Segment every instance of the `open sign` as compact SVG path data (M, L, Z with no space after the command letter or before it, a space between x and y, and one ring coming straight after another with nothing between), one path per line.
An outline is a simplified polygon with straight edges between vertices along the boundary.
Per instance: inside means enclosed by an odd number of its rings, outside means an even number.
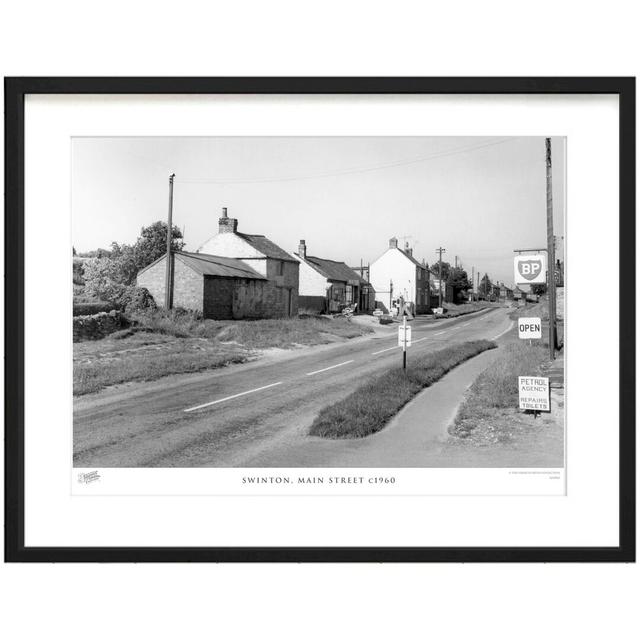
M518 334L520 339L540 339L542 336L542 324L540 318L532 317L524 317L518 319Z
M541 254L530 256L516 256L514 259L514 278L516 285L523 284L529 284L544 283L546 280L546 257Z

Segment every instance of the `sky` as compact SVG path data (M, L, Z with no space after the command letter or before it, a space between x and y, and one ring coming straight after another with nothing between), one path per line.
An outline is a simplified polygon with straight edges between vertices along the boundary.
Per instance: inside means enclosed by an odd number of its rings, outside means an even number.
M546 247L545 141L540 137L256 137L139 138L117 137L72 139L72 242L78 252L109 247L112 242L134 243L142 227L167 217L170 174L175 172L173 222L184 231L187 251L194 251L216 232L222 207L228 207L228 216L238 218L238 232L265 235L288 252L296 251L300 239L306 239L307 254L346 262L353 267L373 261L387 249L389 237L398 237L400 247L407 241L418 259L434 263L438 246L446 249L442 259L454 264L455 255L471 276L471 269L512 286L514 249ZM554 235L564 237L565 161L564 138L552 138L554 219Z

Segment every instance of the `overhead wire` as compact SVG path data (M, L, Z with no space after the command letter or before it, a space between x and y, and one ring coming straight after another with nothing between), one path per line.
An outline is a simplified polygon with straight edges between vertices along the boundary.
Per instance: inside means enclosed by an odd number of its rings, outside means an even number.
M313 174L293 176L245 178L236 179L232 178L186 179L176 179L176 182L183 184L250 184L298 181L320 179L378 171L425 162L433 159L467 153L513 141L517 137L510 137L479 145L468 145L464 147L437 152L426 156L365 167L358 167L337 171Z

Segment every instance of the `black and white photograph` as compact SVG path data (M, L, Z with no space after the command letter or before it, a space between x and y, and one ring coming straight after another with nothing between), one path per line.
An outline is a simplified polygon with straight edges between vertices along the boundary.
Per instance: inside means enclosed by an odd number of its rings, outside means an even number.
M565 203L566 139L558 136L368 136L118 137L74 137L71 141L71 210L73 313L73 464L81 484L99 479L98 468L220 468L263 469L243 476L243 483L274 481L268 469L512 469L565 470Z

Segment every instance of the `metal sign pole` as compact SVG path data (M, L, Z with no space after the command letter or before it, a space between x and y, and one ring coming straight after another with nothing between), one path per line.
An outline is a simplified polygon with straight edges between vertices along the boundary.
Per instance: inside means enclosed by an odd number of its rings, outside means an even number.
M406 320L406 316L407 315L403 316L403 370L406 370L407 342L407 331Z

